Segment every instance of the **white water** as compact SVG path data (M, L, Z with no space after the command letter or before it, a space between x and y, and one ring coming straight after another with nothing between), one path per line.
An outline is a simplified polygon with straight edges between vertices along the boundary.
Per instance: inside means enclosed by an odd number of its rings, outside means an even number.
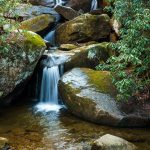
M44 37L44 40L49 41L52 46L55 46L56 45L55 38L55 30L51 31Z
M51 56L47 59L47 65L45 68L44 66L43 73L41 86L40 93L40 99L39 97L40 102L36 107L38 112L39 111L46 111L44 112L53 111L60 111L58 110L62 107L58 102L58 82L60 78L60 73L58 65L56 65L56 60L57 60L53 55L49 55Z
M56 0L56 5L62 5L63 1L62 3L62 0Z
M92 0L91 7L91 11L94 10L98 9L98 5L97 0Z

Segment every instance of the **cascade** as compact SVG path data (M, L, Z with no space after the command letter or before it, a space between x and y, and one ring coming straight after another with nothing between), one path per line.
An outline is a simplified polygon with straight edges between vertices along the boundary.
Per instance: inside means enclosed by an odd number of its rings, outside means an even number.
M41 84L39 100L41 102L36 106L39 112L40 111L57 111L62 107L59 105L58 88L58 82L62 74L63 68L62 70L63 66L62 65L58 65L57 62L57 58L51 54L50 54L46 60L44 62L45 67L43 68L43 72Z
M98 4L97 0L92 0L91 5L91 11L94 10L98 9Z
M56 0L56 3L54 4L58 5L62 5L63 1L62 3L62 0Z
M44 40L48 41L48 43L49 41L51 45L54 46L56 45L55 36L55 30L53 30L49 32L44 38Z

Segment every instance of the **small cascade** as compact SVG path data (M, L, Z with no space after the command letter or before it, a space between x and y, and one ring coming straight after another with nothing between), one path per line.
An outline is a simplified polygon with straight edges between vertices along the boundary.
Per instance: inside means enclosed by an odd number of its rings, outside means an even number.
M40 92L39 100L40 102L36 107L38 111L60 111L58 110L62 107L59 105L58 82L59 80L61 75L63 74L63 65L61 65L57 64L57 59L59 59L51 54L50 54L48 58L44 61L44 65L42 78Z
M97 0L92 0L91 5L91 11L94 10L98 9L98 4Z
M56 45L55 34L55 30L53 30L49 32L44 38L44 40L48 41L52 46L55 46Z

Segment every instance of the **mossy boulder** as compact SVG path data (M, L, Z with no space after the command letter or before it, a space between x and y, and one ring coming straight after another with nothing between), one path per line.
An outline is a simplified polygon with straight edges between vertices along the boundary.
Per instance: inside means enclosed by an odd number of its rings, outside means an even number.
M54 16L53 16L49 14L42 14L44 15L37 16L33 18L26 20L22 22L21 21L21 26L18 28L31 31L36 32L42 31L42 30L46 29L53 24L55 20Z
M38 35L36 33L29 31L25 31L19 30L12 33L11 34L7 40L11 48L6 52L1 51L0 54L0 94L0 99L3 100L5 99L5 102L9 102L13 99L13 95L17 95L24 87L24 83L26 83L27 79L29 79L32 74L35 67L39 59L46 47L44 40Z
M111 77L111 73L107 71L96 71L91 69L85 68L74 68L64 74L59 82L59 92L65 105L66 105L69 111L73 114L81 118L98 124L104 125L115 126L128 127L135 126L133 127L145 126L149 126L150 124L150 120L149 116L143 116L143 114L128 113L128 114L124 112L119 108L121 104L117 102L116 97L117 92L113 84L112 83Z
M103 38L106 38L110 33L110 19L108 15L106 14L99 15L83 14L70 21L66 22L58 27L56 30L56 39L59 44L63 44L79 42L86 41L86 42L94 40L95 41L99 40Z
M87 46L82 46L75 49L69 51L69 53L72 53L73 54L68 61L67 60L64 64L65 71L67 71L75 67L82 67L95 68L100 62L104 62L110 57L111 51L110 49L109 51L109 43L105 42L103 43L91 44ZM93 50L95 55L96 53L96 58L94 57L88 57L88 56L91 52L92 51L93 53ZM98 60L97 58L98 56Z
M0 138L0 148L1 150L5 149L6 144L10 143L9 142L9 140L5 138L1 137Z
M122 115L117 107L113 97L116 93L115 89L112 83L111 84L111 79L110 72L102 71L95 71L90 69L82 68L75 68L65 74L61 79L59 83L59 90L61 94L61 96L64 102L68 108L73 114L77 116L93 122L98 123L110 125L117 125L120 119L121 120L122 119Z

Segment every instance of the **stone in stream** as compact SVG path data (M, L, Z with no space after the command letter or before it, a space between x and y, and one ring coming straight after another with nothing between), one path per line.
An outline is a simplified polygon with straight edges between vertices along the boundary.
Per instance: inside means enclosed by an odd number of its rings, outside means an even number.
M54 5L54 0L29 0L30 3L34 5L40 5L48 7L53 7Z
M72 7L60 6L62 5L57 5L54 9L54 10L65 18L65 19L70 20L74 19L75 17L79 16L79 13L71 8Z
M106 14L99 15L83 14L70 21L68 21L60 25L56 30L56 39L59 45L60 44L64 44L80 42L96 41L101 40L99 39L107 38L107 37L110 33L110 19L108 15Z
M49 14L42 14L44 15L40 15L29 19L22 22L21 21L21 25L18 27L21 29L23 29L35 32L39 32L44 30L45 29L46 29L52 25L55 21L55 20L54 16L53 16Z
M110 72L106 71L97 71L86 68L74 68L63 75L59 83L59 92L61 96L63 101L66 105L71 113L83 119L99 124L112 126L131 127L149 126L150 124L150 119L149 112L145 113L146 114L140 113L139 114L139 109L132 110L134 111L130 113L128 113L124 112L121 108L122 103L118 103L116 100L116 95L117 93L115 88L111 81L111 76Z
M0 60L0 99L5 103L9 103L16 96L22 91L25 85L32 74L37 63L43 52L46 48L45 42L44 41L40 36L33 32L29 31L25 31L19 30L20 31L15 31L10 34L7 40L11 47L11 50L7 53L0 52L1 57Z
M119 137L108 134L105 135L94 141L93 145L92 146L91 150L135 150L138 148L135 145Z

